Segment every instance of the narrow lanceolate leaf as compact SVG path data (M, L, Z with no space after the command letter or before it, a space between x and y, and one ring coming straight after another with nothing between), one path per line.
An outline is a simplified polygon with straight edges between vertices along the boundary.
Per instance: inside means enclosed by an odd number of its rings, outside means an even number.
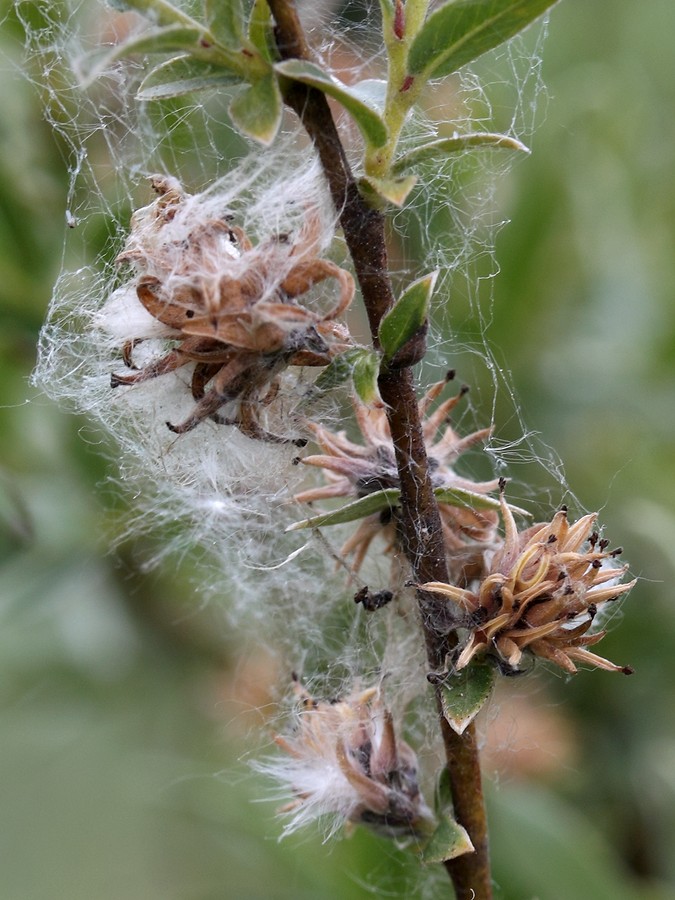
M141 100L157 100L180 96L190 93L219 87L232 84L242 80L240 76L219 66L195 59L189 55L182 55L161 64L150 71L140 85L137 96Z
M491 664L480 660L474 660L465 668L449 676L438 688L443 715L454 731L460 736L476 716L492 692L495 676L495 669Z
M246 26L242 0L205 0L205 13L206 21L212 34L219 43L228 48L234 50L240 49L245 42Z
M346 382L352 375L356 361L363 355L363 348L352 348L333 358L329 364L321 372L310 389L307 395L309 399L314 399L335 389Z
M237 129L247 136L266 146L272 143L278 131L281 122L282 112L282 100L275 74L271 71L269 76L261 78L254 82L238 95L231 103L229 111L233 123Z
M396 507L400 498L400 489L387 489L369 494L333 511L317 515L293 524L285 530L292 531L310 528L336 525L354 521L386 509L390 510Z
M369 203L377 209L389 203L401 208L417 180L415 175L402 178L381 179L370 176L364 176L359 181L359 188L362 194Z
M376 110L364 102L358 91L343 84L317 65L308 61L293 59L275 64L275 68L280 75L318 89L337 100L350 114L359 128L367 144L371 147L381 147L386 143L388 136L386 125Z
M379 329L379 339L384 355L385 362L393 358L398 351L423 327L427 320L431 295L439 272L435 271L410 284L382 320Z
M475 849L466 830L448 814L441 816L440 822L430 839L420 854L421 861L426 864L442 863L466 853L473 852Z
M398 504L400 499L400 491L397 487L371 493L364 497L353 501L338 509L317 515L293 524L286 529L292 531L315 527L320 527L341 524L358 520L374 513L395 508ZM458 506L467 506L471 508L479 508L478 501L486 501L484 508L492 508L491 504L487 505L491 498L458 489L436 489L434 493L440 502L450 502ZM444 497L452 497L452 500L444 501Z
M363 350L355 361L352 376L355 391L364 404L368 406L376 405L381 406L382 404L377 381L380 369L381 359L380 355L373 351Z
M98 50L84 57L79 63L79 73L83 86L87 86L102 74L113 62L129 56L158 53L183 52L200 54L203 50L201 42L206 32L202 29L177 25L148 29L138 36L113 47L108 47L103 50Z
M411 45L408 60L409 73L427 78L436 78L451 74L488 51L500 45L522 30L554 4L558 0L450 0L431 14Z
M526 153L530 152L526 145L516 139L503 134L489 133L470 133L449 138L443 138L423 145L401 156L392 167L391 171L393 175L398 175L416 165L435 159L471 149L500 149L515 150Z

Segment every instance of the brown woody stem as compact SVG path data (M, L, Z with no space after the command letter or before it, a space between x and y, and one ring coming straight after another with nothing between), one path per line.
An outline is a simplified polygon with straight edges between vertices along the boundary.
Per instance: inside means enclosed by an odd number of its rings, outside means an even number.
M324 93L296 82L285 85L285 101L298 115L318 152L352 259L367 313L374 345L378 346L378 330L381 319L394 302L388 268L384 216L366 203L359 192ZM379 380L380 393L385 404L398 465L401 493L401 514L400 533L416 582L449 581L439 513L431 481L411 368L402 368L381 373ZM469 726L461 737L452 730L438 707L456 818L469 834L476 851L446 862L445 866L452 880L458 900L489 900L492 896L486 821L477 744L473 726ZM280 57L310 59L311 55L292 0L268 0L276 25L275 34ZM437 632L432 625L436 617L427 615L439 599L420 592L419 603L422 616L428 660L433 671L441 668L453 638Z

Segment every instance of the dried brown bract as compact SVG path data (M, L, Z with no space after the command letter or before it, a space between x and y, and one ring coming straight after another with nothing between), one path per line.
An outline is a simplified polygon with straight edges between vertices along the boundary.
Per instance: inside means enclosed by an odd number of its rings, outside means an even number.
M526 654L548 659L570 674L577 672L576 663L586 663L606 670L631 674L632 668L612 663L587 649L601 640L606 632L592 629L594 619L600 609L631 589L636 581L619 584L628 566L617 567L612 563L621 550L607 550L608 544L593 528L598 515L590 513L571 525L565 507L558 511L550 523L535 525L519 533L511 512L504 499L502 483L501 505L505 528L504 543L492 560L488 573L473 590L436 582L419 585L422 589L447 597L464 613L469 634L454 664L456 670L462 669L476 656L483 653L496 657L505 673L518 671Z
M158 199L132 216L131 235L116 262L133 266L136 276L133 285L137 299L159 325L157 333L172 343L171 349L135 372L112 375L112 386L137 384L193 364L191 388L195 404L192 414L178 425L167 423L174 433L187 432L207 418L237 427L248 437L270 441L285 440L264 430L259 421L258 408L270 404L280 388L280 374L289 366L323 366L351 341L346 328L335 321L350 305L355 290L352 276L334 263L318 256L320 229L318 213L309 209L298 235L276 235L254 246L241 228L232 224L228 216L208 218L174 178L155 176L152 183ZM340 291L336 302L327 312L315 312L299 304L298 299L318 283L335 278ZM124 361L133 370L134 347L144 336L126 343ZM233 416L223 416L219 412L227 403L237 403Z
M309 423L323 454L304 457L300 462L323 469L328 484L299 493L295 499L304 503L337 497L358 498L380 490L399 487L399 481L393 446L385 410L381 408L370 408L354 398L355 416L363 438L363 444L358 444L348 439L344 431L334 433L319 424ZM498 488L498 481L476 482L456 474L452 466L467 449L486 440L492 430L488 427L461 438L449 423L449 417L468 389L463 387L453 396L441 403L430 413L430 408L448 383L448 378L434 384L419 401L419 406L432 479L435 488L456 488L476 494L486 494ZM495 510L472 508L441 501L439 507L445 544L449 553L466 562L471 548L492 541L495 535L498 516ZM396 510L386 514L378 513L365 517L341 549L344 555L353 555L352 570L358 572L374 538L381 534L386 540L385 552L390 553L398 548Z

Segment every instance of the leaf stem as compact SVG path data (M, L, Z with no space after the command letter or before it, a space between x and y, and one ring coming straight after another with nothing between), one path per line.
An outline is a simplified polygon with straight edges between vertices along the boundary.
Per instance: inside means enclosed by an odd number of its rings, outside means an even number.
M374 346L378 347L378 332L381 319L394 303L388 265L383 214L369 206L360 194L325 97L320 91L297 82L288 82L285 94L286 103L296 112L317 149L354 265L367 313ZM405 551L417 582L449 581L439 513L430 476L412 372L410 368L384 371L379 378L380 393L385 404L398 467L401 492L401 535ZM461 737L453 733L442 714L437 693L440 723L450 777L456 818L469 834L476 851L444 863L452 880L458 900L488 900L492 897L486 821L477 744L473 727L469 726ZM281 58L312 58L293 0L268 0L276 25L275 34ZM439 597L419 592L419 602L429 665L435 670L441 667L452 639L434 629L435 616L429 615L439 603Z

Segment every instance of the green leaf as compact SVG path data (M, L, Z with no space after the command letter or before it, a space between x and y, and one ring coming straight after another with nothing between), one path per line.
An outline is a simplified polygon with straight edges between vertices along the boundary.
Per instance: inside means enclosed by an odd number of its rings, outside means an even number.
M237 129L247 136L266 146L270 145L276 136L281 122L282 114L282 98L275 75L272 71L269 76L261 78L254 82L238 95L230 104L229 111L232 120Z
M364 197L376 208L383 206L384 201L400 208L404 203L417 180L415 175L402 178L381 179L370 176L363 176L359 181L359 187Z
M180 56L163 63L151 70L142 82L137 93L137 98L141 100L157 100L178 96L197 91L229 85L241 81L239 76L219 66L195 59L188 54Z
M355 391L364 404L369 406L382 404L377 381L380 369L381 358L378 353L368 350L362 350L359 356L355 361L352 375Z
M260 53L263 58L269 62L273 61L273 52L275 48L273 37L271 14L267 0L255 0L251 12L248 29L248 37L250 42Z
M360 130L367 144L372 147L381 147L386 143L388 136L386 125L379 114L362 100L357 89L353 89L340 82L316 64L303 60L293 59L275 64L275 68L280 75L318 89L340 102L353 118Z
M420 858L424 864L442 863L466 853L473 852L474 848L467 832L452 816L446 814L441 819L439 824L421 853Z
M436 78L451 74L488 51L500 45L522 30L554 4L558 0L451 0L431 14L415 38L409 51L408 68L410 74L430 78Z
M84 86L87 86L103 73L114 61L133 55L186 51L190 53L198 52L202 49L200 43L206 32L200 29L181 25L172 25L167 27L148 29L138 36L114 47L96 51L85 56L79 63L79 74Z
M479 660L473 660L467 667L456 673L450 674L447 679L440 684L438 688L443 715L454 731L460 736L476 716L492 692L495 676L495 667L489 663Z
M383 318L380 324L378 336L384 353L385 362L390 360L423 326L427 320L431 295L438 275L438 271L434 271L409 285L391 309Z
M392 509L397 506L400 496L400 491L397 487L371 493L364 497L351 502L340 508L326 513L322 513L289 526L286 530L291 531L314 527L334 525L354 521L385 509ZM454 505L475 508L492 508L495 501L498 508L499 503L491 498L459 489L450 489L438 488L433 491L440 502L449 502Z
M363 348L352 348L334 357L331 361L321 372L308 392L309 399L328 393L341 385L351 377L357 360L363 355Z
M392 167L391 171L393 175L398 175L407 169L419 164L438 157L460 152L470 149L507 149L530 153L529 149L522 143L516 139L506 135L491 133L471 133L450 138L443 138L423 145L401 156Z
M293 524L285 530L289 532L302 529L328 526L352 522L383 510L396 508L400 497L400 489L387 489L369 494L333 511L317 515Z
M205 0L205 13L206 21L215 39L222 45L232 50L238 50L244 45L246 30L244 11L242 0Z

